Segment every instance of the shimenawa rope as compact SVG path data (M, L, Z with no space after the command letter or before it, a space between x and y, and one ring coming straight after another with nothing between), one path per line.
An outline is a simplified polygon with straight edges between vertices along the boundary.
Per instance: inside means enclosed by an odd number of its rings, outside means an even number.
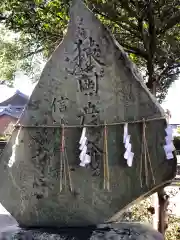
M80 128L87 127L85 128L92 127L104 127L105 125L106 124L106 126L109 126L124 125L125 123L132 124L144 122L149 122L151 121L164 120L162 119L166 120L166 118L164 117L157 117L159 118L154 118L144 119L132 121L127 121L111 123L106 123L96 125L90 125L92 124L86 125L87 124L83 125L66 125L61 124L57 125L58 124L50 125L24 125L18 124L14 125L14 128L62 128L62 125L63 125L64 128Z

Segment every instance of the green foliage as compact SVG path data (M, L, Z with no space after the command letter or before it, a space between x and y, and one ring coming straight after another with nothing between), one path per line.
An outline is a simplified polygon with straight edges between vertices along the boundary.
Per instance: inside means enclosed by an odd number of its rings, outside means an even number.
M180 134L180 126L178 126L177 129L177 133Z
M133 205L129 208L127 212L124 213L123 218L122 220L131 221L139 222L144 223L148 223L152 224L152 216L148 210L149 206L150 208L152 204L152 197L149 197Z
M166 232L165 238L167 239L165 240L179 240L180 238L180 218L173 216L175 215L170 215L169 217L169 221L168 228Z
M97 13L101 20L106 24L106 20L108 19L108 26L114 34L116 38L129 54L131 58L145 74L145 78L148 87L154 94L156 91L156 97L161 101L165 98L168 89L174 80L176 80L180 71L180 59L179 55L180 47L180 21L179 0L162 0L158 1L152 0L148 1L140 0L125 0L119 1L115 0L111 1L105 0L92 0L90 5L96 14Z
M22 36L26 36L26 40L31 46L30 51L33 44L34 52L42 50L46 56L51 52L52 52L62 38L63 36L63 32L66 28L69 20L68 12L69 10L69 6L68 1L64 1L54 0L53 1L27 0L22 1L4 0L0 7L0 11L5 19L2 20L8 28L16 32L20 32ZM33 51L30 52L33 53Z
M0 31L0 67L1 71L0 72L0 79L5 80L13 80L15 71L17 70L18 66L17 57L19 53L19 48L16 38L12 39L9 33L9 32L5 31L7 30L1 26Z
M151 207L152 207L152 197L148 197L150 198L145 199L138 203L133 205L124 215L122 220L129 221L142 222L140 223L152 224L153 219L153 215L147 210ZM171 214L171 211L169 211L168 222L168 229L166 230L165 239L168 240L179 240L180 238L180 217L177 217ZM170 195L171 197L173 196L171 195Z
M180 45L180 17L179 0L151 0L147 1L141 0L86 0L85 2L99 18L111 31L119 42L130 55L131 58L145 74L144 78L147 82L147 86L151 91L156 90L156 95L161 102L164 98L168 89L174 80L176 80L180 70L180 61L179 57ZM5 0L1 3L0 10L0 20L5 24L7 28L19 33L26 46L24 57L38 53L43 52L43 56L48 57L63 38L69 19L69 7L72 1L68 0Z
M30 43L28 36L24 36L22 35L16 34L6 28L2 25L0 25L0 69L1 69L0 73L0 77L1 81L5 81L7 85L12 86L16 71L20 70L21 71L23 72L35 81L39 76L41 72L41 63L40 59L44 59L42 58L42 53L40 58L39 57L40 53L35 55L31 54L29 56L29 52L34 51L33 47Z

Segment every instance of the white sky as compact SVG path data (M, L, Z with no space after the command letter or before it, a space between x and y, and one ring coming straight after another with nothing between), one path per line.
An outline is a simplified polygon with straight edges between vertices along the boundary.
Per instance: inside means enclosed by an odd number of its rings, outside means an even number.
M170 120L170 123L173 124L180 124L180 111L178 109L179 104L180 100L180 78L173 83L171 88L169 89L168 94L165 100L162 104L162 107L165 109L169 109L171 113L172 117Z
M3 85L0 85L0 102L4 101L7 97L9 97L14 94L15 91L18 90L27 95L30 96L36 84L32 84L31 80L26 76L20 73L16 74L15 82L14 84L14 88L10 88Z

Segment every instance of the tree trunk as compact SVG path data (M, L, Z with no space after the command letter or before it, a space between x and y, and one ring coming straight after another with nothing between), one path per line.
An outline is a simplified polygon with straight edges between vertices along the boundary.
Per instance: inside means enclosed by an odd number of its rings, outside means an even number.
M154 228L158 230L164 237L165 233L166 228L167 230L168 224L168 216L167 209L169 202L169 197L166 193L164 189L164 187L157 192L158 199L158 203L157 205L157 201L154 199L153 200L155 204L154 209L155 207L155 212L153 222ZM155 97L156 95L156 81L154 81L153 84L152 92ZM154 225L157 224L157 226ZM153 197L155 198L156 196ZM158 222L157 220L158 217ZM169 119L166 121L168 121Z
M169 204L169 196L165 193L164 189L162 189L158 192L159 208L159 218L158 227L158 231L163 234L164 237L165 233L165 232L168 227L168 215L167 208Z

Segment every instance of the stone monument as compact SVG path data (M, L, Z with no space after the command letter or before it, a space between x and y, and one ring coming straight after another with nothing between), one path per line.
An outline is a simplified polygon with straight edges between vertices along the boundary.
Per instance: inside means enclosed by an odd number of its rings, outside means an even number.
M131 204L135 201L151 194L170 182L175 175L176 165L176 157L174 156L167 160L164 149L167 124L165 118L165 113L146 87L141 76L122 48L94 15L82 2L77 0L72 2L71 17L66 36L47 62L40 79L34 90L27 106L13 132L12 136L5 149L0 162L0 200L4 207L8 210L21 226L28 227L55 227L95 225L100 223L117 221L121 213ZM82 130L86 130L87 162L80 165L79 156L81 152L79 141L82 135ZM127 164L124 154L126 151L123 140L125 125L130 135L131 151L131 163ZM146 146L146 151L142 152L142 146Z

